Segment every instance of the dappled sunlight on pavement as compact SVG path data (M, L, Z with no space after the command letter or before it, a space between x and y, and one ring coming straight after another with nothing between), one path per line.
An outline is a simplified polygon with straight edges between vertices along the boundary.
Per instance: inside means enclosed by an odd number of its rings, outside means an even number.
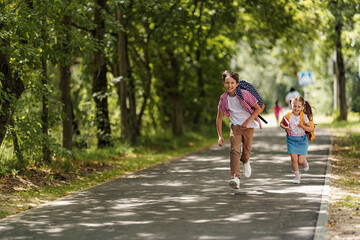
M290 158L286 152L285 133L277 128L267 128L263 130L256 130L251 161L253 175L248 179L242 177L240 191L235 191L228 186L229 174L229 142L222 148L215 145L209 148L179 159L93 187L39 207L4 219L0 221L0 236L4 239L156 239L313 239L319 210L330 144L329 133L318 131L316 140L310 144L308 159L310 166L310 172L302 172L302 181L300 185L292 185L293 175L291 171Z

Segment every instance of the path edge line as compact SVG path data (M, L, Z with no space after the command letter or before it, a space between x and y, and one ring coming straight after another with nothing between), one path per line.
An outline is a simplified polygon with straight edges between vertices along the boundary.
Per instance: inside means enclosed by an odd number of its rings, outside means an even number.
M330 204L330 198L331 178L332 166L333 144L333 138L332 134L330 134L331 138L330 139L330 146L329 153L326 166L326 169L324 185L322 192L322 196L319 214L317 220L315 232L313 240L325 240L325 237L326 225L328 221L329 212Z

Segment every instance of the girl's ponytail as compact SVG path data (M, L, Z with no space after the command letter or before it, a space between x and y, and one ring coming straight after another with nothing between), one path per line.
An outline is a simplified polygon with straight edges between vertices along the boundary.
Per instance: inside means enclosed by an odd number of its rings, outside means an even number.
M308 101L304 101L304 113L307 114L308 117L311 122L313 119L312 107L311 106Z

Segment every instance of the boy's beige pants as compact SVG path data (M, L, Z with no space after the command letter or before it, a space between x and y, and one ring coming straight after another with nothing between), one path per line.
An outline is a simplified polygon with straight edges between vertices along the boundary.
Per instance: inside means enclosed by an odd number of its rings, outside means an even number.
M244 163L247 163L250 157L251 153L251 148L254 130L254 128L248 128L244 130L242 130L240 126L236 125L231 125L230 138L231 145L230 158L230 176L233 177L236 175L236 177L240 178L240 161ZM242 144L242 149L241 146L241 142ZM241 156L240 158L240 154L241 152Z

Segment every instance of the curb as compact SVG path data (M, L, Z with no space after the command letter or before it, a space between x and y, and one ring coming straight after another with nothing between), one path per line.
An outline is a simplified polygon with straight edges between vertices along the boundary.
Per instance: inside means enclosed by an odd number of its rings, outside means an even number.
M330 196L331 176L332 168L331 163L332 165L333 143L333 137L331 134L330 142L330 146L329 155L327 161L325 177L324 186L322 192L322 196L320 209L317 221L316 226L314 237L313 239L316 240L325 240L326 236L325 237L326 225L328 221L330 202Z

